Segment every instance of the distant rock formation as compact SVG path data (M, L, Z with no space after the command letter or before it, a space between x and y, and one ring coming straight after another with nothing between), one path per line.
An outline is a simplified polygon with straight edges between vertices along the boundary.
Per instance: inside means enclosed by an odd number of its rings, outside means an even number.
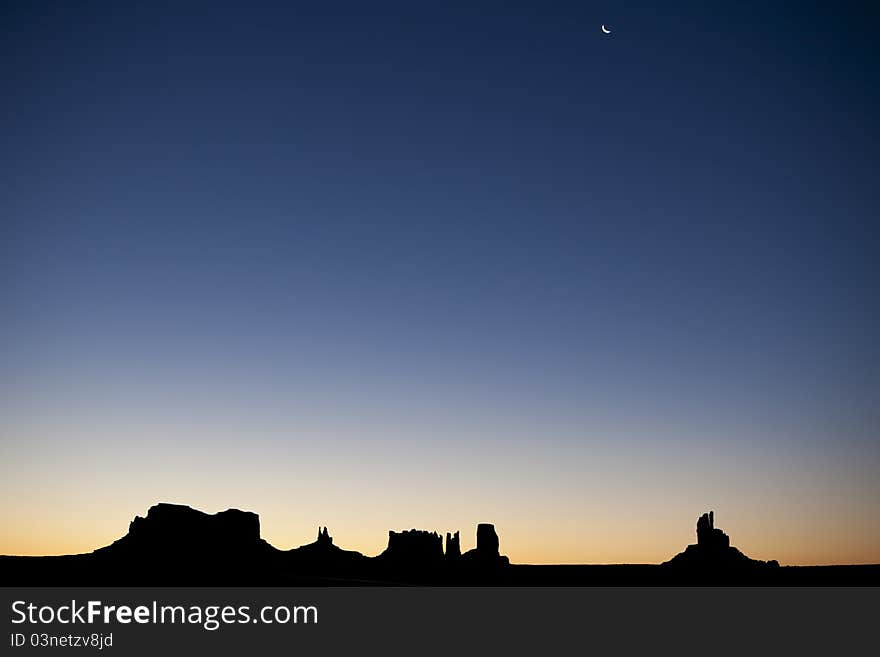
M494 525L486 523L479 523L477 529L477 550L480 554L497 558L499 555L499 539L494 527Z
M461 557L460 540L460 532L458 530L453 534L447 532L446 537L446 548L445 555L448 560L454 561Z
M499 555L499 539L493 524L485 523L480 523L477 527L477 544L475 549L468 551L461 556L465 561L471 564L478 564L484 566L496 566L505 565L509 563L508 557Z
M412 529L400 532L389 531L388 547L380 556L382 559L403 565L424 565L441 560L443 556L443 550L442 537L436 532L430 532L422 530Z
M329 535L326 525L323 529L319 527L317 537L316 544L328 546L333 545L333 539Z
M335 545L327 527L319 527L316 540L312 543L285 551L280 562L282 567L297 571L308 571L314 573L324 574L330 572L338 572L345 573L363 563L368 558L358 552L345 550Z
M169 551L186 552L207 550L213 553L227 553L253 550L261 545L259 516L255 513L231 509L214 514L208 514L183 505L161 503L149 508L146 517L136 516L129 526L128 534L110 546L119 549L153 553Z
M150 508L145 517L135 516L126 535L107 546L83 556L83 573L91 573L92 582L134 581L153 585L204 584L220 579L229 584L268 580L264 574L277 550L261 538L259 518L255 513L235 509L209 514L184 505L161 503Z
M714 512L710 511L704 514L698 519L697 526L697 544L708 550L722 550L728 548L730 544L729 536L720 529L714 527Z
M697 544L691 544L683 551L662 565L670 569L689 572L694 575L706 576L714 578L728 576L732 578L749 574L769 568L779 567L777 561L766 562L749 558L738 549L730 545L729 536L720 529L714 526L714 511L709 511L698 518L696 527Z

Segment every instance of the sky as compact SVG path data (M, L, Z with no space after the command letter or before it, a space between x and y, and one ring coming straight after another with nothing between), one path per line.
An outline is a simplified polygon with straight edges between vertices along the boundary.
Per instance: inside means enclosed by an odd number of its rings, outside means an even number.
M663 562L692 542L697 515L714 508L717 523L747 555L791 564L880 563L880 327L878 198L880 86L876 41L880 12L869 3L587 2L65 3L12 1L0 13L0 554L61 554L93 550L125 534L130 520L161 500L215 512L232 506L260 513L263 537L282 549L307 543L326 524L338 545L377 555L392 529L462 530L462 548L473 547L476 522L494 522L510 560L525 563Z

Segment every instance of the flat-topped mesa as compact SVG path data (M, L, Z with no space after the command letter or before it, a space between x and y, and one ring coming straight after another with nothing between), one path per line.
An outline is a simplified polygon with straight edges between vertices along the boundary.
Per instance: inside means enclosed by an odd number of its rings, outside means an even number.
M208 514L184 505L161 503L151 507L145 517L136 516L129 526L128 534L117 542L129 549L149 551L195 551L206 550L227 552L245 550L261 545L259 517L256 513L230 509L214 514Z

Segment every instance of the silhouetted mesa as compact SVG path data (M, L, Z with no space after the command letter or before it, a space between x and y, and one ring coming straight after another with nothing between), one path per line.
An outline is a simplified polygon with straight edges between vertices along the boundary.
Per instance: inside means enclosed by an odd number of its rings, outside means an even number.
M111 582L117 577L124 579L133 570L138 570L141 581L159 584L182 582L208 583L220 577L227 581L237 583L261 579L260 574L268 560L277 550L260 537L259 517L255 513L231 509L214 514L208 514L183 505L160 503L150 508L144 518L138 516L130 523L128 533L110 545L88 555L87 566L112 575Z
M778 568L778 562L774 560L768 562L752 559L730 544L729 536L720 529L714 526L714 511L709 511L698 518L696 527L697 543L690 545L682 552L663 564L667 568L683 572L689 575L712 579L747 577L762 573L771 568Z
M132 549L153 554L169 550L176 551L206 550L228 552L253 549L261 542L259 516L254 513L231 509L212 515L181 505L161 503L150 508L145 518L136 516L129 526L128 534L110 546L119 549Z

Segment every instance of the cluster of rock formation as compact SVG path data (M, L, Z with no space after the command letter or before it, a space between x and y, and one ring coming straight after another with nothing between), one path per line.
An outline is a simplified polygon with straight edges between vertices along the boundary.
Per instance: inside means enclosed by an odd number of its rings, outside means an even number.
M500 555L498 536L492 524L480 523L477 528L477 544L475 548L462 554L460 544L460 532L446 533L446 548L444 553L442 536L436 532L412 529L399 532L389 531L388 546L379 558L385 561L410 566L420 566L443 562L450 563L479 564L483 566L497 565L508 562L507 558Z
M260 537L259 517L253 513L232 509L211 515L182 505L160 504L151 507L145 517L135 517L124 537L89 554L52 558L0 557L0 574L16 571L19 582L54 584L167 585L236 585L356 583L487 584L510 583L572 584L577 576L579 583L596 584L613 576L602 567L584 566L582 571L559 570L552 566L509 566L509 560L500 554L498 535L492 523L478 523L475 548L462 553L460 531L446 533L445 538L437 532L413 529L389 532L387 548L375 558L337 547L326 526L318 528L316 541L290 550L278 550ZM778 562L752 560L730 544L730 537L715 525L714 511L700 515L696 526L697 542L660 566L617 566L618 581L689 584L767 582L779 577Z
M387 548L380 556L386 559L403 562L425 563L438 561L444 557L442 538L437 532L430 532L421 530L411 529L401 532L389 531Z

